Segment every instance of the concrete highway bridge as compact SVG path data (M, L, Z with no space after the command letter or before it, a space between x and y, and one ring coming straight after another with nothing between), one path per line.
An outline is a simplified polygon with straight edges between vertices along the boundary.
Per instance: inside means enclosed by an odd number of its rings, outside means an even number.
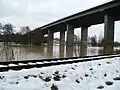
M26 34L29 38L29 36L34 37L33 39L33 41L35 37L36 38L35 40L41 41L45 34L48 34L47 42L48 46L48 51L49 49L54 50L52 49L53 41L53 34L56 32L60 32L60 46L59 50L61 54L60 56L62 56L64 51L65 51L64 47L65 37L65 31L67 31L66 55L67 57L71 57L73 56L73 52L74 34L74 29L76 28L80 28L81 26L81 44L80 48L81 48L80 52L80 56L85 56L87 51L87 44L88 32L88 28L92 25L94 25L104 23L104 54L111 54L113 53L114 41L114 25L115 21L116 21L120 20L120 0L115 0L95 7L89 9L72 15L61 19L43 26L35 29L35 30L28 33Z

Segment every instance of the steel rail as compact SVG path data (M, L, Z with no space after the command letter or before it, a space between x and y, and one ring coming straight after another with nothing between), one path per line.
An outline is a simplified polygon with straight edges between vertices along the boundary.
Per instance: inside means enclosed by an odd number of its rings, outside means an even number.
M0 72L2 72L10 70L15 70L28 69L36 67L37 68L46 67L58 65L62 65L75 63L84 62L92 61L103 60L109 58L111 58L120 57L120 54L114 54L112 55L101 55L91 56L79 57L65 58L50 59L35 60L23 61L19 61L5 62L0 62L0 65L4 65L2 66L0 66Z

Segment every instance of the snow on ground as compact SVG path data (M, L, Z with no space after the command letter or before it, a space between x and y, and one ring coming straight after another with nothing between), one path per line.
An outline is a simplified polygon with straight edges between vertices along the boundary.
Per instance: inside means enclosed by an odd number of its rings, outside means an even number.
M0 90L120 90L120 57L115 57L117 58L105 59L104 59L100 61L95 61L80 63L64 65L55 66L39 68L27 69L25 69L18 71L9 70L8 72L0 72Z

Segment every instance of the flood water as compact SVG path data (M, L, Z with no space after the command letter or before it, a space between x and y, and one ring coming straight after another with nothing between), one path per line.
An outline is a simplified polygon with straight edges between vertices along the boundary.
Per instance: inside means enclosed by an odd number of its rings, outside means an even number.
M7 45L7 46L2 43L0 43L0 61L11 61L26 60L34 60L38 59L53 58L59 58L59 45L53 45L53 54L52 56L48 55L47 49L47 45L40 45L42 46L38 45L39 46L33 45L23 45L13 44ZM88 47L87 51L87 55L98 55L100 54L99 51L101 48L97 47ZM73 54L74 58L75 56L79 56L79 51L77 46L74 46ZM64 57L66 57L65 52L64 53Z

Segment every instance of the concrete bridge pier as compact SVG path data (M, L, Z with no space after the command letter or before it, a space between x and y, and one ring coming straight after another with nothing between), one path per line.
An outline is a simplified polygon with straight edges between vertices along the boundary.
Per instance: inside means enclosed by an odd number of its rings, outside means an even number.
M54 34L52 30L48 30L48 34L47 43L47 56L52 57L53 57L53 34Z
M114 46L114 21L111 15L107 14L104 16L104 24L105 22L104 29L104 51L103 49L104 53L105 54L113 54Z
M80 56L86 56L87 54L87 44L88 32L88 27L87 26L83 26L82 28L81 26L81 39L80 52Z
M64 57L64 52L65 52L64 48L65 44L65 30L63 29L61 30L60 31L60 40L59 53L59 57Z
M67 37L66 50L66 57L72 57L73 55L73 51L74 37L74 29L72 25L68 24L67 27Z

